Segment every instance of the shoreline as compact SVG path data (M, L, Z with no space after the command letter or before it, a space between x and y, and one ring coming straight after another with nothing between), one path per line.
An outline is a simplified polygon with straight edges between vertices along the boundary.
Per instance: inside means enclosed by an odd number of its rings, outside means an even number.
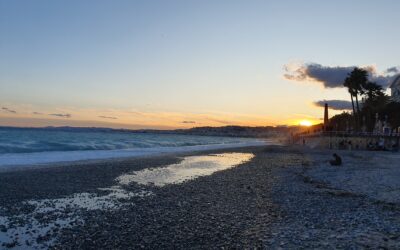
M101 248L105 246L112 248L175 248L179 249L196 248L251 248L255 247L278 248L336 248L383 247L400 248L400 221L395 220L400 216L400 201L377 201L376 197L362 192L369 189L349 189L349 187L363 187L357 177L360 172L364 177L374 168L385 174L395 175L388 166L390 158L382 165L371 164L368 168L363 168L363 162L371 162L370 157L362 158L363 152L343 152L344 166L338 169L323 164L329 159L331 151L321 150L310 150L298 147L280 146L256 146L182 153L90 163L68 164L61 166L0 173L0 203L0 222L9 219L6 227L0 228L0 240L3 231L11 233L19 227L18 239L10 238L6 247L18 249L17 243L28 249L33 246L56 249ZM235 167L180 183L163 186L145 185L134 183L118 188L116 179L123 174L149 169L158 169L182 162L183 157L189 157L223 153L249 153L255 155L252 159ZM89 198L99 200L104 208L91 207L89 203L78 206L63 206L65 201L71 202L84 201ZM112 189L117 190L116 207L109 207L106 199L113 193ZM368 183L371 190L378 191L379 178L371 178ZM337 176L352 177L344 182ZM24 237L33 238L26 246ZM31 228L22 226L31 223ZM371 157L382 157L378 154Z
M100 163L110 161L120 161L138 158L163 156L176 154L193 153L214 150L229 149L258 146L279 145L279 143L272 140L262 140L258 139L251 142L221 144L199 145L194 146L174 147L141 148L137 149L115 150L72 151L54 152L21 153L17 154L8 154L0 155L0 173L5 172L37 168L47 168L51 166L61 166L78 164L89 164ZM67 158L69 160L59 160Z
M13 248L19 244L26 250L31 246L48 248L53 240L60 240L60 232L65 236L71 236L69 229L92 224L91 220L97 220L107 215L111 215L140 206L140 212L147 211L146 207L155 201L164 202L169 199L174 199L176 204L183 201L179 189L190 184L196 183L200 180L206 180L210 177L233 170L219 171L212 175L197 178L182 184L171 185L161 188L153 186L144 186L133 183L123 187L122 192L136 194L148 192L152 195L134 195L126 197L117 197L116 201L120 203L117 210L109 209L90 209L73 206L59 207L59 202L66 198L69 203L89 197L101 198L112 193L108 192L115 187L117 178L123 174L150 168L158 168L177 163L185 156L189 156L235 152L251 152L255 150L261 150L265 146L258 146L204 151L198 152L173 154L150 157L123 159L119 161L109 160L98 163L81 163L77 165L71 164L55 167L27 169L23 171L17 171L0 173L0 204L4 204L0 208L0 221L7 226L0 228L0 241L3 240L6 245L2 246ZM18 236L7 239L4 233ZM67 243L60 243L64 249ZM43 228L51 228L42 233ZM120 217L116 225L122 221ZM27 245L25 242L27 237L29 240ZM166 190L177 189L172 192ZM77 249L73 246L69 249ZM82 224L82 220L87 223Z

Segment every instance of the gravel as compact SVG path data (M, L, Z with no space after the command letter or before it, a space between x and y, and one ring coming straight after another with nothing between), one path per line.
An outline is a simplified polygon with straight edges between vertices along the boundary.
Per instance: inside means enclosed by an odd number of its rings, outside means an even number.
M218 172L179 184L173 184L162 187L150 186L144 188L154 195L119 200L121 205L116 209L86 209L72 208L49 214L43 213L34 214L38 222L44 225L52 224L51 229L44 234L35 234L35 243L28 239L25 244L19 236L0 244L0 248L12 248L16 246L57 249L214 249L238 248L295 249L321 248L325 249L400 248L400 210L397 203L389 203L370 198L364 195L340 189L307 175L308 169L316 167L312 157L298 149L286 147L269 146L207 152L250 152L256 155L252 161L231 169ZM102 194L98 189L115 185L115 178L126 172L152 167L159 167L180 161L176 156L168 156L107 162L43 169L37 169L0 174L0 200L2 205L0 216L7 216L12 222L0 228L1 231L10 231L16 225L22 225L31 219L21 215L31 215L34 207L27 205L25 201L35 199L57 199L77 193L88 192ZM141 191L144 187L133 183L125 189L131 192ZM73 219L67 226L62 226L62 219L66 220Z

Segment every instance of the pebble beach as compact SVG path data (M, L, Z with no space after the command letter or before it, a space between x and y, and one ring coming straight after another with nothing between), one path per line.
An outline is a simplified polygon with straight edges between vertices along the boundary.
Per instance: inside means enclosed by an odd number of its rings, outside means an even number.
M83 162L0 173L0 249L211 249L242 248L291 249L307 249L311 248L336 249L382 248L393 249L400 247L400 209L396 189L399 178L391 178L390 191L377 188L383 176L396 174L397 154L373 156L386 159L384 166L374 163L363 153L346 152L342 154L344 165L336 169L325 164L332 152L328 151L307 150L299 147L273 146L258 146L136 158L93 162ZM186 167L195 164L196 175L178 179L174 177L170 182L156 182L160 179L142 182L134 178L154 178L148 173L162 173L163 178L172 174L171 169L179 169L183 161ZM220 170L214 163L219 161L223 165L230 166ZM370 175L368 188L361 180ZM201 162L196 161L197 157L203 157ZM214 170L210 172L210 165ZM209 163L206 167L203 162Z

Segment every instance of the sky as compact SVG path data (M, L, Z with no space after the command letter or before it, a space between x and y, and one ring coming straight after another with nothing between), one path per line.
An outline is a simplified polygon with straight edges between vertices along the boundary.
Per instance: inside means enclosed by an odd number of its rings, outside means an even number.
M398 14L400 10L400 1L392 0L374 1L370 0L300 1L296 0L262 1L183 0L135 1L72 0L68 1L50 0L0 0L0 125L15 126L92 126L122 128L154 128L163 129L208 126L242 125L255 126L296 124L305 119L318 123L323 115L322 104L327 101L332 103L331 115L342 112L350 97L339 81L355 66L367 68L371 73L371 78L386 87L394 75L399 73L400 59Z

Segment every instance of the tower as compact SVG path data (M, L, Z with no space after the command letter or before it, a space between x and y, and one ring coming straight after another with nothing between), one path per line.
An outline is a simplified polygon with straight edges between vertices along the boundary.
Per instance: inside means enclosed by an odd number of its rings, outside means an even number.
M324 116L324 131L328 131L327 130L329 123L328 109L328 105L329 104L325 103Z

